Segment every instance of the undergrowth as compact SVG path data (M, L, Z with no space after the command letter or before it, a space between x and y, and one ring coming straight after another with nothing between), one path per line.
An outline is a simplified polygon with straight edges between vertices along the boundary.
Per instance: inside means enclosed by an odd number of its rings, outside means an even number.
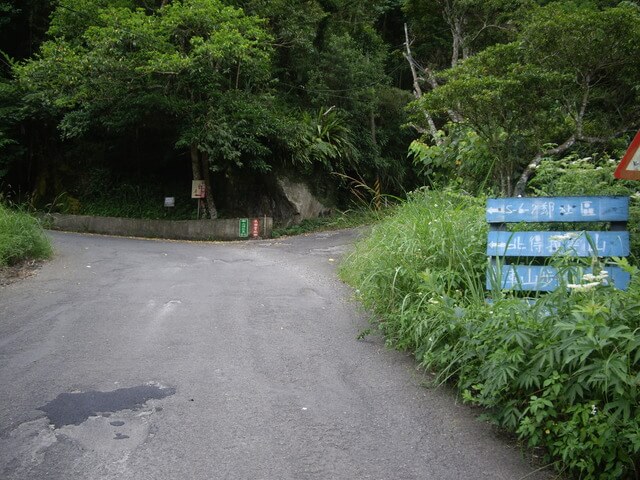
M0 266L12 265L21 261L29 259L41 259L48 258L52 252L51 246L40 225L37 220L26 212L11 209L5 206L0 203Z
M618 265L630 273L633 281L626 292L585 278L585 285L566 285L530 304L510 292L497 293L492 302L485 301L486 237L484 201L453 192L418 191L392 215L374 227L370 236L361 242L340 267L341 277L356 289L356 295L373 313L373 323L385 336L387 344L394 348L413 352L421 366L436 373L436 381L453 383L465 402L483 407L492 421L516 434L531 447L540 447L545 453L547 462L558 470L582 479L604 479L637 478L640 456L640 314L640 276L637 269L624 260L617 260Z
M356 227L371 224L381 220L391 214L393 207L386 207L379 210L372 208L366 208L355 208L327 216L304 220L299 224L283 227L273 229L272 237L276 238L291 235L298 235L316 231L322 231Z

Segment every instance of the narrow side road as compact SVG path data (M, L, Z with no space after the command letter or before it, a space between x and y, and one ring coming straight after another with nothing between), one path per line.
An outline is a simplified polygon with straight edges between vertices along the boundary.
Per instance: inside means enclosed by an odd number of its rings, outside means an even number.
M482 479L529 480L552 478L530 466L519 451L474 417L478 413L458 404L450 391L426 389L412 359L386 349L380 340L357 341L355 336L367 326L366 315L351 301L349 288L340 283L335 274L336 265L358 234L356 229L275 240L226 243L189 243L50 233L58 255L34 276L0 288L0 478L10 480L129 479L133 480L218 479Z

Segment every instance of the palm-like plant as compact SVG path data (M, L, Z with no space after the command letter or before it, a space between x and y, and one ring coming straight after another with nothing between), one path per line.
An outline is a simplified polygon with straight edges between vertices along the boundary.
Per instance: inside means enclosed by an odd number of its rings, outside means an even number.
M357 163L357 150L353 142L353 135L343 114L334 107L322 108L313 116L306 112L303 114L304 128L302 143L302 148L299 154L299 160L310 164L319 163L329 170L343 172Z

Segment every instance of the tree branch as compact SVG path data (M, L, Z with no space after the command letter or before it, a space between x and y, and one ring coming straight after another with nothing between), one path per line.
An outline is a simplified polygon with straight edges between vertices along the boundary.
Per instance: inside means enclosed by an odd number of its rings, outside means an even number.
M413 92L416 99L420 99L423 94L419 82L419 80L415 66L415 62L412 55L410 47L410 43L407 24L404 24L405 40L405 44L406 50L404 55L408 62L412 73L414 90ZM442 139L439 137L437 128L430 113L424 109L420 108L426 120L430 134L433 140L439 145L442 143Z
M635 129L625 129L616 132L606 137L598 137L586 136L581 133L575 133L568 138L564 143L555 147L538 153L522 173L515 187L514 192L515 195L523 195L528 181L544 158L549 156L561 154L573 146L576 142L597 143L605 143L621 135ZM581 114L584 115L584 110Z
M516 184L514 190L514 195L518 196L523 195L528 181L544 158L548 156L562 153L566 151L574 145L577 139L575 134L572 134L566 141L554 148L548 149L538 153L524 170Z
M413 81L413 92L416 99L420 98L422 95L422 91L420 86L418 77L415 66L415 62L412 55L410 47L410 43L408 33L408 28L406 23L404 24L405 40L405 44L406 50L403 55L407 60L409 64L411 70Z

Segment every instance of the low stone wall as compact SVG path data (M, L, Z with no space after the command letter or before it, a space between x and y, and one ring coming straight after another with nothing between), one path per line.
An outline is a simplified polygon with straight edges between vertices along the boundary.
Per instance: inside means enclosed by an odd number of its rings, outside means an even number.
M232 240L256 238L255 234L261 238L270 238L273 227L273 219L269 217L262 217L255 219L248 219L248 228L240 228L241 219L191 220L176 221L172 220L156 220L74 215L51 214L44 217L45 227L56 230L93 233L110 235L155 238L195 240ZM256 219L259 223L255 225Z

